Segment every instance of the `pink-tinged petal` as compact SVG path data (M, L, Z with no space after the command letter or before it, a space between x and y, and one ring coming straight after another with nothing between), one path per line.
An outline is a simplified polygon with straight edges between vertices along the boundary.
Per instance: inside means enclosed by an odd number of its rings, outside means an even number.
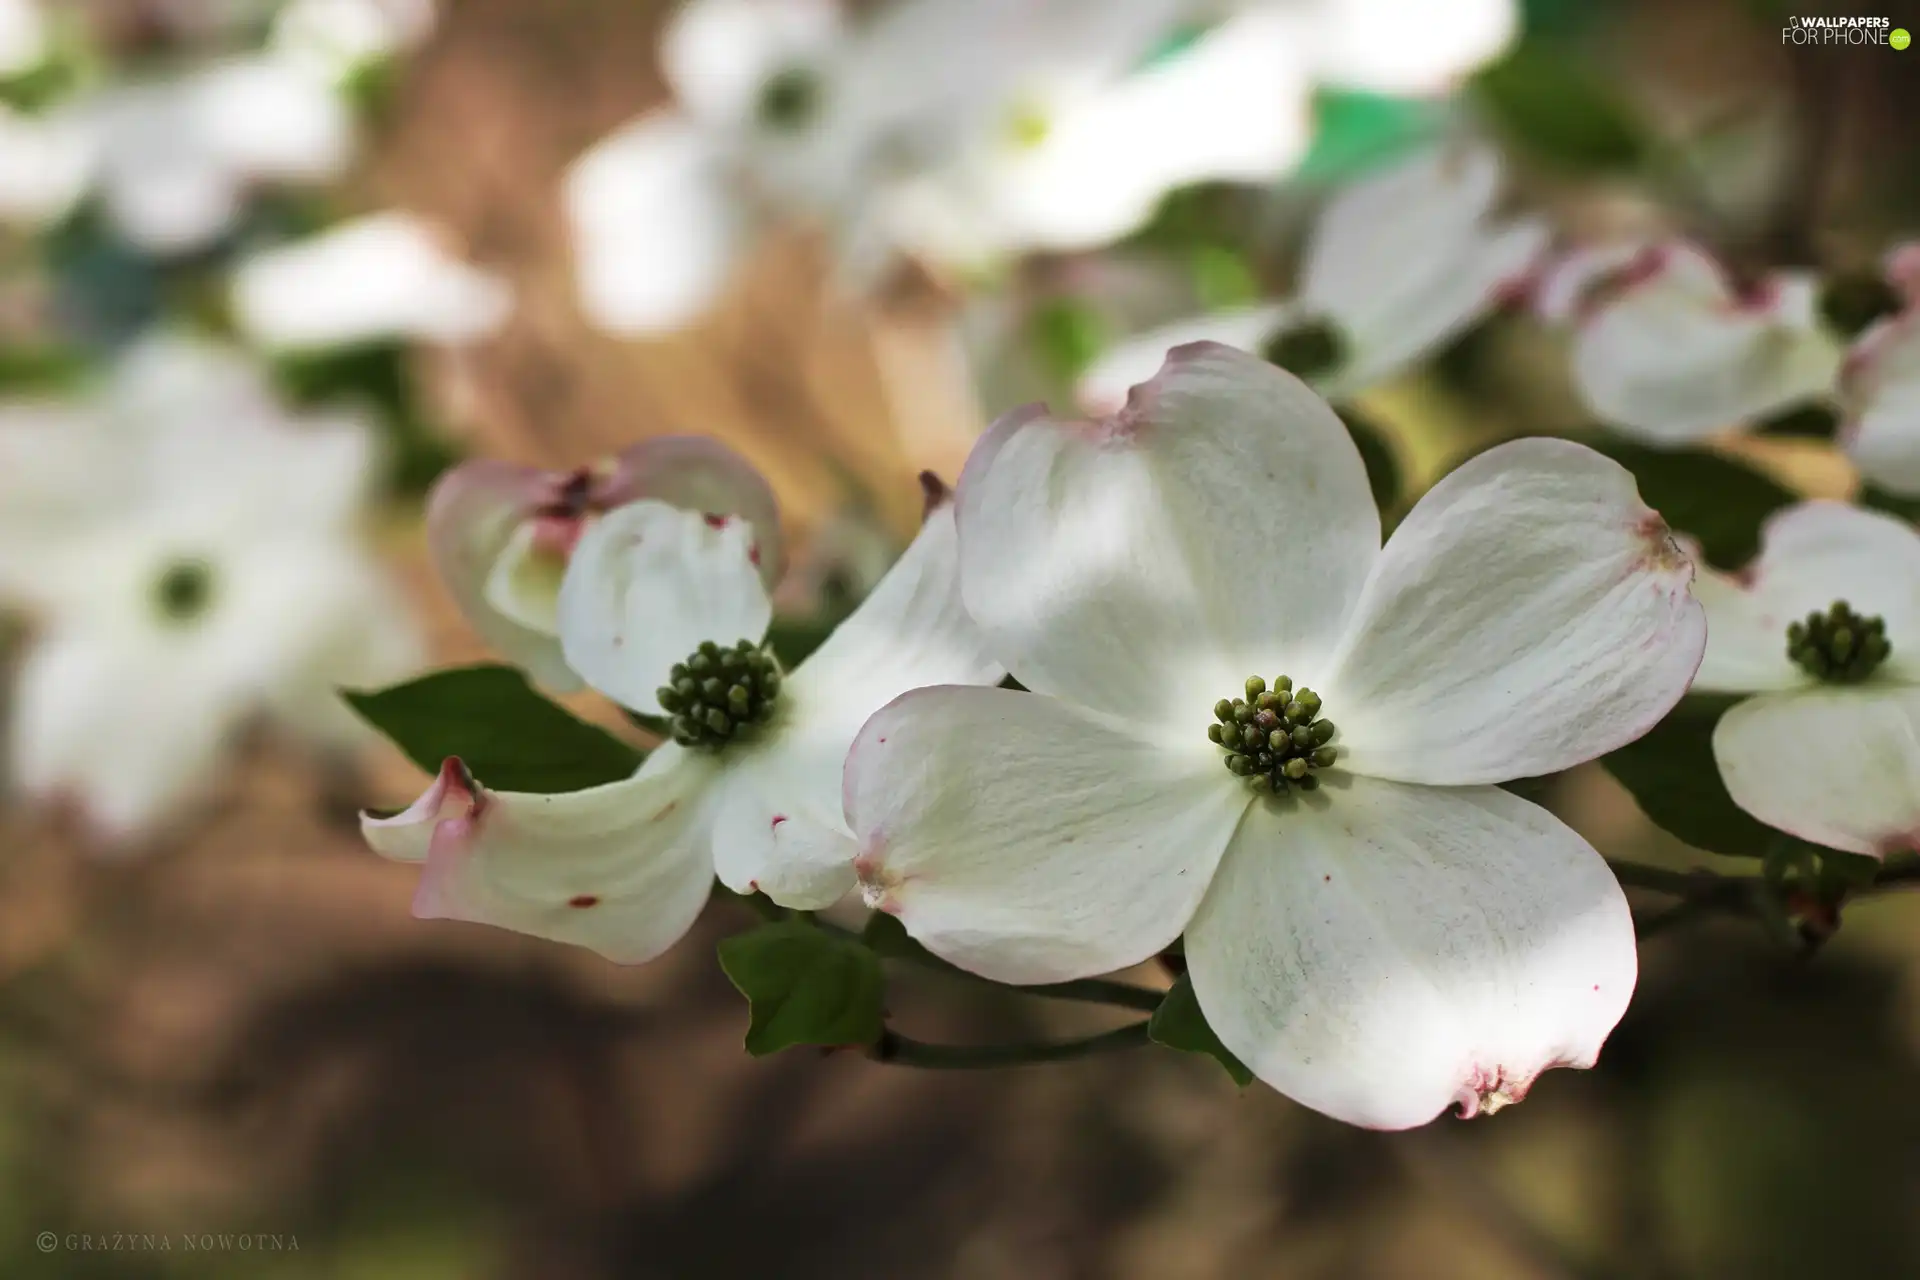
M1626 900L1604 861L1584 840L1544 810L1497 788L1428 788L1350 777L1308 795L1260 801L1242 823L1187 934L1185 952L1196 996L1220 1040L1260 1078L1298 1102L1350 1123L1391 1130L1423 1125L1451 1106L1470 1116L1519 1101L1540 1073L1554 1066L1590 1067L1628 1004L1637 976L1634 928Z
M390 859L422 864L414 915L482 923L588 948L619 964L641 963L662 954L690 928L707 900L713 876L707 791L713 764L670 745L657 750L636 777L579 792L549 795L488 791L454 758L447 759L430 789L403 813L384 819L362 816L362 831L372 849Z
M621 452L604 471L593 478L587 499L594 510L605 511L638 499L654 499L688 511L746 518L753 532L750 555L769 589L779 580L784 564L784 547L777 500L766 478L742 457L718 441L706 437L672 436L648 439Z
M593 523L580 538L560 588L558 611L562 648L570 665L594 688L642 714L662 714L656 691L669 682L670 670L708 640L727 648L742 640L760 642L771 619L771 605L752 558L753 533L742 518L703 515L647 500L625 505Z
M1694 686L1704 691L1747 692L1790 689L1812 684L1812 678L1788 661L1786 636L1789 625L1842 600L1863 615L1883 618L1893 650L1881 672L1906 681L1920 678L1920 535L1901 520L1838 502L1813 501L1778 511L1762 526L1760 555L1736 578L1714 576L1696 584L1696 592L1708 610L1709 644Z
M1904 496L1920 495L1920 310L1918 306L1873 326L1851 349L1841 381L1841 396L1848 415L1841 437L1847 452L1867 480Z
M1115 414L1124 409L1132 388L1150 380L1164 364L1171 349L1197 342L1215 342L1257 354L1269 339L1285 327L1295 310L1289 303L1232 309L1184 318L1124 340L1101 355L1084 373L1075 387L1076 401L1084 412L1097 415Z
M1875 683L1860 687L1825 687L1757 696L1730 708L1716 725L1712 745L1722 779L1732 799L1756 819L1813 843L1866 856L1920 849L1920 690L1910 686Z
M551 493L554 485L550 473L493 460L477 460L461 464L441 476L429 497L426 518L429 548L437 571L467 620L490 647L527 672L540 685L560 693L580 688L580 680L567 664L554 631L536 629L501 611L490 597L488 587L509 547ZM534 549L523 546L523 557Z
M1639 240L1578 247L1561 254L1546 266L1532 293L1534 312L1549 324L1568 324L1585 319L1616 288L1639 271L1655 270L1660 260L1660 250Z
M1657 515L1641 501L1630 472L1585 446L1553 439L1527 439L1498 446L1456 469L1422 499L1381 554L1353 617L1353 629L1333 673L1317 684L1346 769L1415 784L1467 785L1556 772L1630 742L1651 728L1684 694L1707 644L1704 611L1688 592L1694 570Z
M1675 243L1648 250L1642 267L1629 273L1592 309L1575 338L1573 360L1575 384L1590 410L1609 425L1661 443L1685 442L1829 395L1840 366L1839 346L1816 320L1812 279L1788 274L1775 275L1743 294L1736 292L1715 263L1691 246Z
M1379 521L1360 458L1342 422L1302 382L1258 358L1217 344L1200 343L1174 349L1156 378L1136 388L1119 414L1093 421L1057 420L1029 408L1003 417L977 445L961 477L959 504L962 593L994 653L1026 687L1127 717L1144 717L1196 738L1204 733L1214 702L1239 690L1249 675L1299 674L1329 657L1379 547Z
M1048 696L1006 690L951 688L917 689L870 719L846 760L845 813L859 843L855 868L869 906L898 915L908 932L939 956L1002 983L1042 983L1112 971L1141 961L1169 945L1187 925L1250 795L1201 733L1166 747L1144 740L1123 723Z

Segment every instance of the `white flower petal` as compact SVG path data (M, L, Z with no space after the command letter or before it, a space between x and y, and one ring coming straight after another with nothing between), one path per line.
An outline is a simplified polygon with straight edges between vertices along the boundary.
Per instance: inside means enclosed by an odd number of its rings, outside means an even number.
M179 87L187 99L193 128L212 154L241 178L322 183L338 176L350 161L354 144L353 121L346 104L324 78L289 60L270 56L231 60L202 71Z
M1409 3L1405 0L1334 0L1316 6L1311 32L1319 73L1333 83L1389 94L1427 94L1448 91L1472 71L1500 55L1515 39L1520 29L1520 5L1514 0L1451 0L1447 3Z
M1746 298L1736 295L1716 264L1689 245L1673 244L1653 248L1612 287L1610 298L1598 304L1578 330L1572 361L1576 385L1591 410L1608 424L1665 444L1688 441L1829 394L1840 365L1840 348L1813 318L1811 279L1782 274Z
M655 691L667 682L670 668L708 640L727 647L742 639L760 642L771 618L771 606L754 562L751 527L739 517L705 516L649 500L626 505L593 523L577 542L559 593L558 612L562 649L570 666L594 688L642 714L662 713Z
M1714 578L1698 593L1708 609L1709 644L1694 686L1704 691L1741 692L1787 689L1812 683L1785 655L1788 625L1841 600L1863 615L1883 617L1893 650L1882 671L1909 680L1920 678L1920 535L1900 520L1837 502L1804 502L1776 513L1763 524L1760 554L1739 579Z
M433 786L406 811L389 818L362 817L362 832L375 851L391 859L422 864L414 915L481 923L589 948L617 963L636 964L655 958L684 936L708 900L713 877L708 845L707 785L712 765L669 745L658 750L634 778L574 793L543 795L486 791L457 759L446 760Z
M413 338L455 344L473 341L492 333L504 322L511 307L511 291L503 282L456 259L440 243L427 225L404 213L390 212L343 223L310 240L257 254L237 267L231 288L235 323L254 341L279 350L314 350L388 339Z
M1338 725L1342 764L1355 772L1408 782L1454 785L1494 782L1554 772L1609 751L1644 734L1679 700L1698 666L1707 639L1704 611L1687 593L1694 569L1638 495L1631 473L1583 445L1552 439L1526 439L1497 447L1462 465L1428 493L1399 528L1374 566L1336 670L1319 685L1327 717Z
M656 499L687 511L744 517L752 527L754 559L769 590L780 580L784 563L784 546L777 502L767 479L743 458L715 439L699 436L663 436L647 439L620 452L602 478L598 477L589 497L595 509L608 510L637 499Z
M1842 396L1849 418L1841 436L1846 450L1867 480L1904 496L1920 495L1920 310L1911 310L1881 323L1862 336L1849 355L1842 381Z
M1469 1115L1520 1100L1540 1072L1555 1066L1590 1067L1628 1004L1636 979L1635 937L1627 901L1603 860L1580 837L1542 809L1496 788L1432 789L1354 778L1311 795L1264 801L1249 811L1186 935L1186 957L1196 996L1214 1032L1257 1076L1293 1099L1343 1121L1387 1130L1420 1126L1453 1104Z
M818 910L833 905L854 887L855 844L840 813L840 774L846 751L814 750L818 742L784 740L729 760L725 790L719 798L713 840L716 874L725 885L739 893L762 892L779 905L798 910Z
M1269 338L1284 326L1293 310L1287 303L1232 309L1184 318L1128 338L1102 354L1084 373L1076 386L1076 400L1083 411L1101 416L1122 410L1132 388L1153 378L1173 348L1197 342L1215 342L1258 354Z
M7 78L35 69L49 54L51 45L47 20L38 0L0 0L0 79Z
M618 334L649 335L683 327L711 305L726 284L744 250L751 223L748 212L735 195L723 141L672 113L655 113L640 118L593 146L568 172L563 196L575 239L577 279L586 313L595 324Z
M568 562L565 558L549 553L538 545L538 528L532 520L519 523L485 580L483 596L485 603L505 619L529 631L546 636L558 636L558 595Z
M910 934L943 958L997 981L1036 984L1121 969L1156 954L1182 932L1249 800L1243 783L1223 769L1219 751L1199 733L1165 747L1143 740L1115 721L1047 696L999 689L931 688L907 694L870 719L846 760L846 816L859 841L858 873L869 905L898 915Z
M1762 822L1819 845L1870 856L1920 848L1920 689L1876 683L1859 688L1828 687L1755 696L1724 713L1713 732L1714 755L1730 797L1743 809Z
M1120 413L1094 422L1058 421L1028 410L1005 416L976 446L960 485L962 591L992 650L1025 686L1123 715L1153 717L1183 733L1203 734L1213 702L1235 693L1249 675L1300 674L1328 658L1379 547L1379 522L1360 457L1340 419L1296 378L1247 353L1204 342L1174 349L1156 378L1138 387Z
M85 118L71 111L28 117L0 104L0 219L44 227L60 220L75 206L92 180L98 157L98 135Z

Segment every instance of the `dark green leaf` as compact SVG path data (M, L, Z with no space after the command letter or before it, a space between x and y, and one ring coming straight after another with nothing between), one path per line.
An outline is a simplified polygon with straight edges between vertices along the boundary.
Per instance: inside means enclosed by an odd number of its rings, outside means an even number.
M1207 1022L1193 991L1189 977L1183 974L1171 988L1149 1021L1148 1033L1153 1042L1178 1050L1206 1055L1215 1059L1242 1088L1251 1082L1253 1075L1219 1040Z
M1817 403L1787 410L1762 420L1754 425L1755 434L1775 437L1820 440L1831 440L1835 437L1839 423L1838 414L1831 408Z
M744 1046L756 1057L796 1045L847 1046L874 1044L884 1031L884 977L878 957L860 942L828 933L802 920L773 923L723 940L718 948L722 969L750 1004L750 1024Z
M507 666L485 665L441 671L379 691L342 693L345 699L361 717L387 736L424 770L436 772L444 759L457 755L483 785L497 790L550 794L580 790L630 777L645 758L642 752L578 718L532 689L521 672Z
M1553 164L1576 170L1620 171L1638 167L1652 148L1652 135L1637 111L1624 101L1606 80L1572 54L1539 43L1523 42L1502 60L1484 69L1470 81L1470 97L1515 146Z
M1687 844L1711 852L1740 856L1764 857L1778 842L1780 833L1750 817L1734 803L1724 787L1712 753L1711 736L1720 716L1740 699L1720 696L1689 695L1658 725L1644 737L1603 757L1601 763L1632 795L1651 821Z
M1920 521L1920 497L1904 497L1868 483L1859 495L1858 502L1862 506L1889 514L1908 522Z
M1698 540L1709 564L1730 571L1746 564L1758 551L1760 525L1775 511L1798 500L1793 493L1760 472L1740 462L1702 450L1658 450L1597 432L1574 437L1615 460L1634 474L1643 501L1659 512L1673 530Z

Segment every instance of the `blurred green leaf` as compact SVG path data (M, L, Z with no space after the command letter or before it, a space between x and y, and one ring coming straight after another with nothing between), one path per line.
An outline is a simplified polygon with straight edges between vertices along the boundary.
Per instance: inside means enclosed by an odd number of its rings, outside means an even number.
M1210 1056L1243 1088L1252 1081L1252 1074L1219 1040L1208 1023L1194 994L1189 977L1183 973L1169 990L1149 1021L1147 1034L1154 1042L1173 1049Z
M1636 110L1618 95L1614 88L1578 57L1543 43L1522 42L1508 56L1482 70L1469 82L1468 95L1514 145L1544 161L1567 168L1594 171L1630 170L1644 163L1653 148L1653 135Z
M0 393L12 395L71 391L84 382L88 369L86 355L73 348L49 344L0 343Z
M1191 252L1189 260L1198 310L1205 312L1248 306L1258 301L1261 290L1259 281L1245 254L1237 249L1221 245L1197 245Z
M1113 340L1111 325L1094 307L1083 301L1070 298L1054 298L1036 307L1028 319L1030 335L1047 374L1064 386L1072 384Z
M1886 513L1910 522L1920 521L1920 497L1904 497L1869 483L1862 490L1857 499L1859 506Z
M1601 758L1605 769L1632 794L1641 809L1657 826L1697 849L1735 856L1764 857L1778 844L1780 833L1749 816L1734 803L1724 787L1712 753L1711 737L1721 715L1741 699L1735 697L1689 694L1646 736Z
M1437 138L1446 120L1446 107L1429 100L1393 97L1359 91L1322 88L1313 97L1314 134L1310 150L1297 169L1294 177L1309 182L1338 182L1386 164Z
M1755 434L1773 437L1829 441L1835 438L1840 420L1834 409L1824 405L1810 404L1786 410L1759 421L1753 428Z
M1798 500L1793 493L1760 472L1740 462L1699 449L1659 450L1598 432L1578 434L1572 437L1620 463L1635 476L1643 501L1660 513L1674 531L1697 539L1709 564L1726 571L1744 566L1758 551L1760 526L1769 514Z
M877 956L858 941L828 933L802 920L772 923L719 942L719 960L729 979L750 1003L750 1023L744 1044L750 1054L761 1057L795 1045L849 1046L874 1044L884 1031L884 976Z
M581 790L631 777L644 759L644 753L578 718L532 689L521 671L503 665L482 665L441 671L378 691L343 692L342 697L365 720L391 740L426 772L436 772L447 757L459 757L480 782L492 789L539 794L554 794Z

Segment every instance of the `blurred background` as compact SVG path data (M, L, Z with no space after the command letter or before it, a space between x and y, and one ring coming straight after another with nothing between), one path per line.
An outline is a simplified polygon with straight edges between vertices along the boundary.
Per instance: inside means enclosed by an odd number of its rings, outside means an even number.
M12 788L0 813L0 1276L594 1280L641 1277L1884 1277L1920 1272L1920 902L1897 893L1849 907L1839 935L1811 958L1788 953L1748 921L1695 921L1646 940L1639 995L1594 1072L1550 1072L1522 1107L1397 1136L1347 1129L1191 1056L1157 1051L993 1073L918 1072L807 1050L754 1061L739 1048L747 1017L712 954L747 913L719 904L668 957L638 970L488 928L409 917L414 875L363 848L355 810L409 802L426 779L299 682L370 684L489 656L428 565L420 496L452 459L484 456L565 469L654 434L705 433L730 443L772 479L795 550L779 604L793 625L834 616L873 582L917 525L921 468L953 475L985 422L1026 399L1071 400L1073 375L1109 340L1152 323L1276 290L1324 193L1436 137L1470 131L1503 149L1513 209L1545 213L1564 241L1678 227L1747 263L1847 266L1920 226L1920 54L1783 46L1787 13L1867 13L1920 29L1920 8L1726 0L1366 5L1376 50L1477 23L1491 33L1432 84L1301 83L1302 142L1267 183L1179 182L1098 250L1039 242L992 254L861 253L804 220L758 226L696 309L645 325L595 285L580 160L626 123L671 101L658 43L673 6L653 0L321 0L294 21L263 0L44 0L32 23L0 8L0 556ZM1363 400L1410 495L1489 439L1581 426L1559 338L1511 307ZM1098 1030L1101 1015L902 973L891 998L906 1031L936 1039L1014 1039ZM151 639L97 597L185 529L207 541L161 562L162 613L191 621L208 581L261 579L256 618L206 652ZM1661 835L1598 767L1543 781L1540 798L1608 854L1674 866L1730 864ZM1732 443L1800 492L1845 496L1855 478L1823 444ZM233 283L259 255L390 210L406 214L359 249ZM328 637L324 653L264 645L280 684L223 680L287 616ZM142 432L162 416L221 460L178 474ZM180 1236L225 1233L270 1243L186 1253ZM609 705L581 695L567 705L622 734L634 732ZM1280 0L1309 29L1341 6ZM637 213L631 239L667 234Z

